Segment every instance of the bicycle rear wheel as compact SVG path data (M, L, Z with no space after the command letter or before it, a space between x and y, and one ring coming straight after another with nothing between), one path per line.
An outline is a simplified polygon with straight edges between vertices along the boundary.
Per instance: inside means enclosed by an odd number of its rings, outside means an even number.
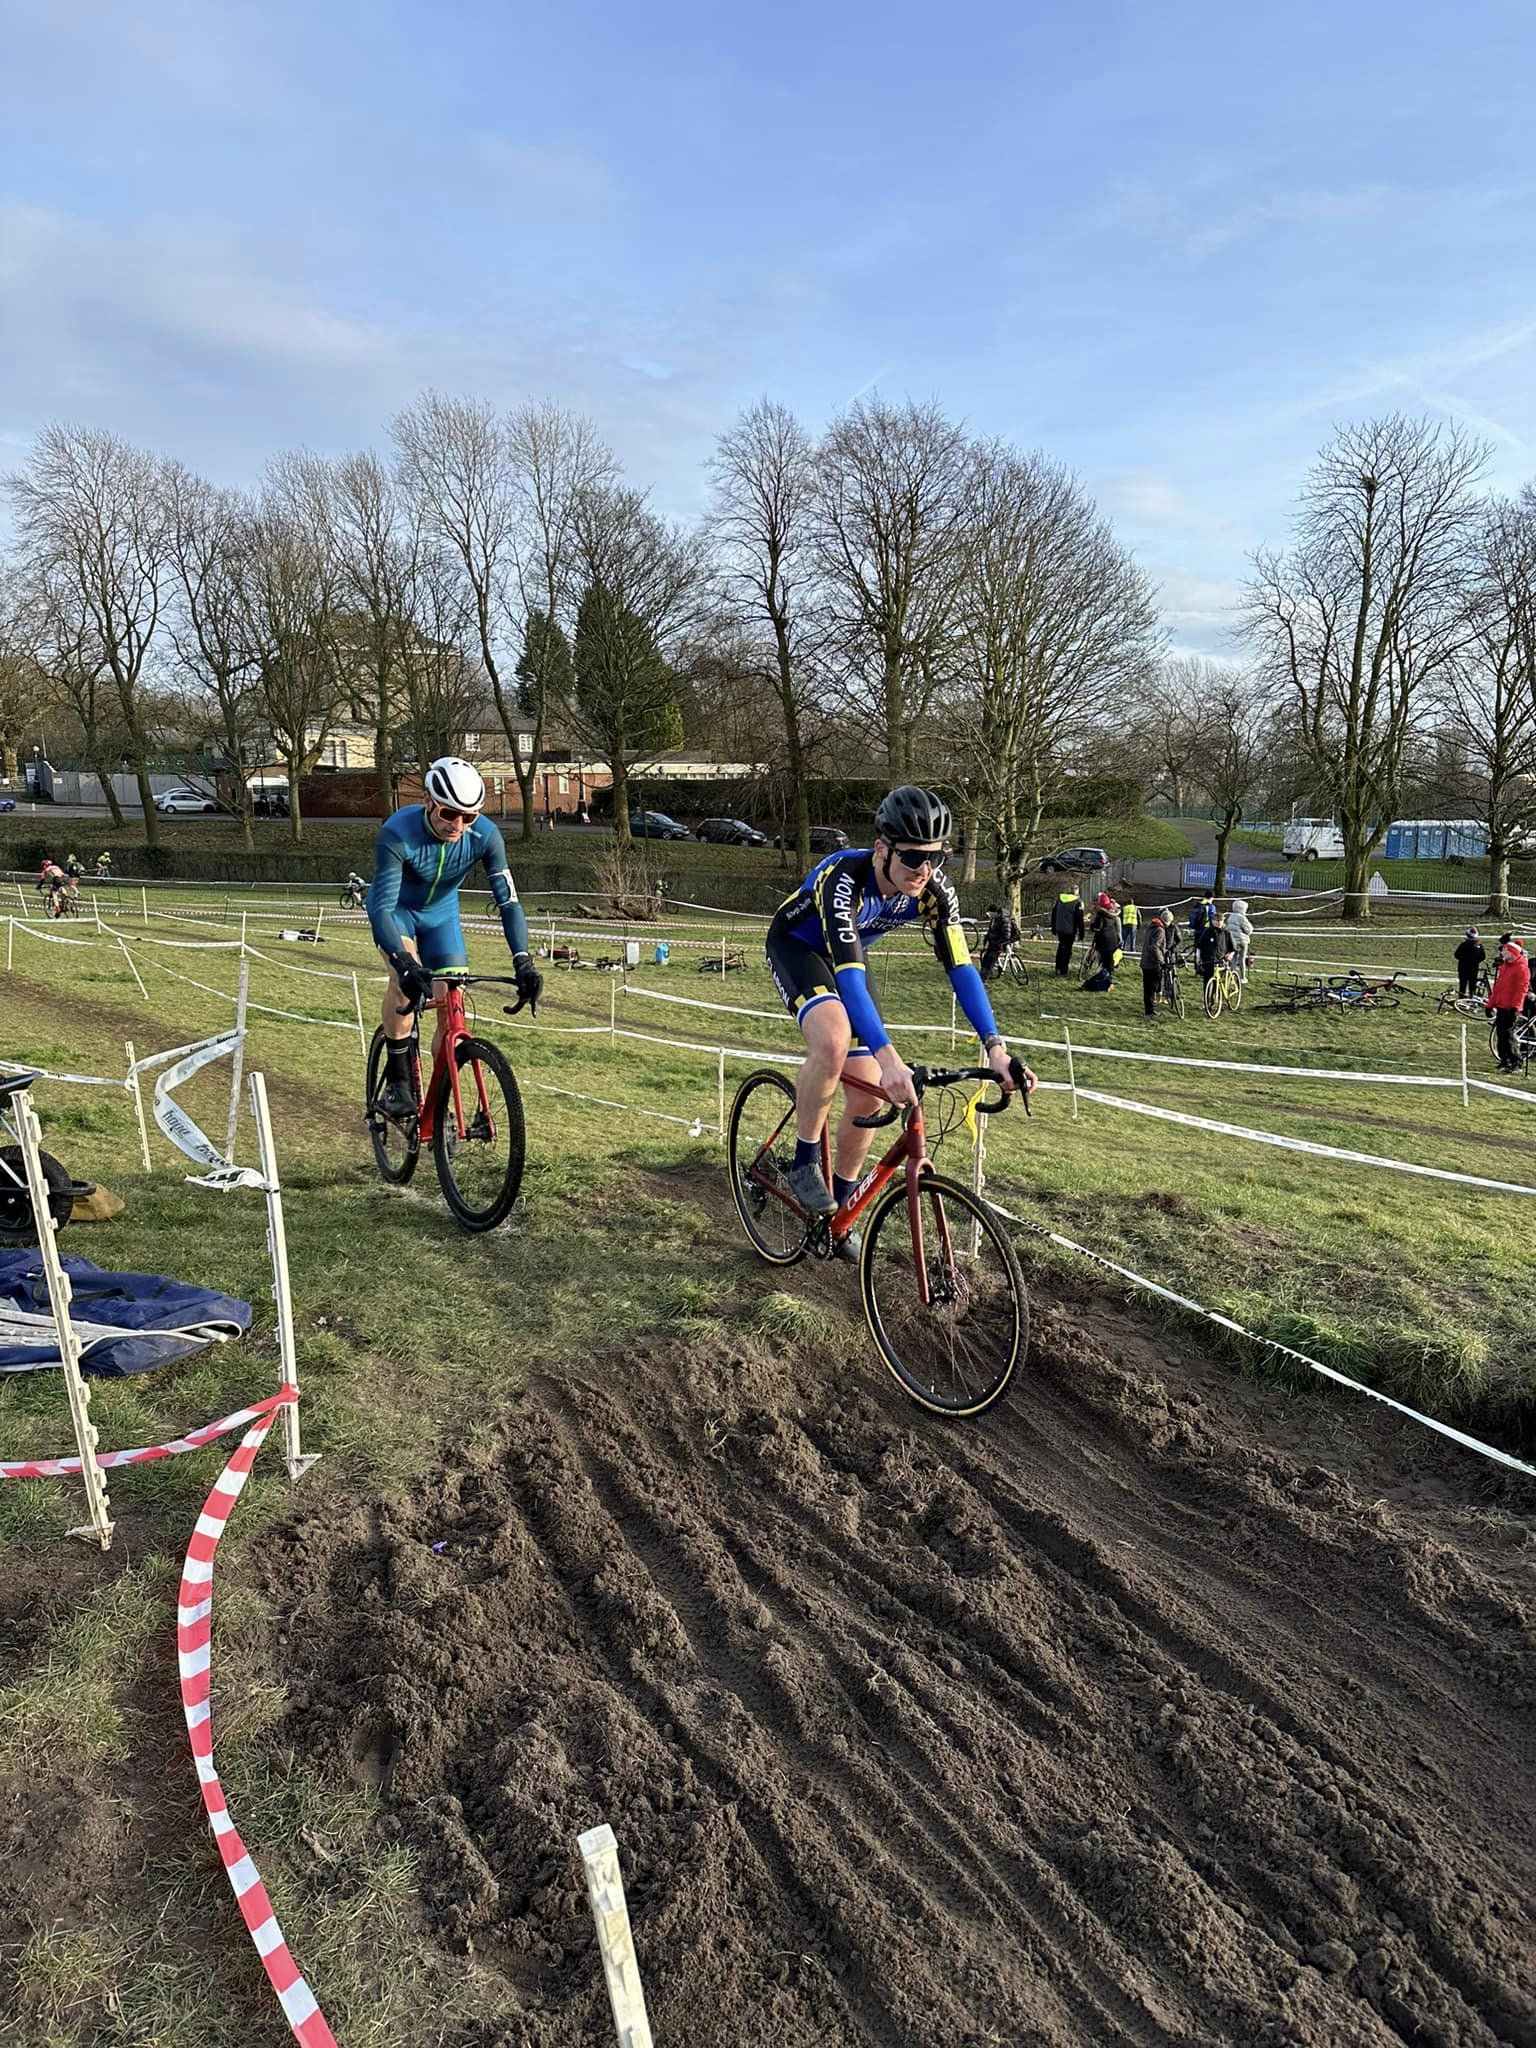
M1028 1345L1027 1297L1015 1253L998 1218L986 1203L959 1183L932 1172L923 1175L917 1201L919 1242L914 1242L904 1179L877 1203L866 1227L859 1271L861 1297L875 1343L892 1374L910 1398L931 1411L954 1416L977 1415L1000 1399ZM929 1300L920 1299L918 1260L927 1279Z
M737 1090L728 1121L728 1157L731 1191L740 1220L756 1251L771 1264L790 1265L804 1257L810 1243L811 1221L789 1195L787 1181L796 1142L795 1093L787 1079L778 1071L764 1070L750 1075Z
M1185 1001L1177 973L1170 969L1165 972L1162 994L1165 1002L1176 1017L1181 1020L1185 1017L1186 1011Z
M406 1184L415 1172L420 1152L420 1139L416 1119L407 1126L385 1117L375 1108L385 1086L386 1042L382 1029L376 1029L368 1057L365 1104L371 1140L377 1166L385 1180L396 1185Z
M438 1092L433 1137L434 1160L444 1197L456 1219L466 1231L481 1232L492 1229L507 1216L519 1192L525 1161L525 1125L520 1093L511 1065L499 1048L484 1040L464 1038L457 1041L453 1049L463 1112L462 1129L455 1115L452 1094L446 1079Z
M1241 979L1233 970L1229 975L1225 996L1226 1003L1235 1011L1241 1009L1244 993L1244 986Z

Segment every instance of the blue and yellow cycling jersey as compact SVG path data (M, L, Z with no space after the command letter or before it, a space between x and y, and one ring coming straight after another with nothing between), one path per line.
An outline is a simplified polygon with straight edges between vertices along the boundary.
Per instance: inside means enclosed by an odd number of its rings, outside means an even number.
M927 933L969 1023L983 1041L996 1035L996 1024L984 986L970 958L955 891L941 872L932 873L918 896L883 897L875 881L873 850L839 852L818 863L793 895L781 904L770 925L766 944L772 965L777 941L805 948L831 969L832 987L806 987L792 963L775 978L798 1017L835 994L846 1006L857 1043L872 1053L890 1042L867 984L866 948L884 934L918 922Z
M401 954L406 937L415 941L425 966L439 968L464 964L463 939L459 924L458 890L471 869L483 863L509 948L515 956L530 951L526 921L512 880L502 834L490 818L479 816L454 845L439 839L430 828L423 805L404 806L385 821L376 842L373 878L367 895L367 911L375 942L390 956Z

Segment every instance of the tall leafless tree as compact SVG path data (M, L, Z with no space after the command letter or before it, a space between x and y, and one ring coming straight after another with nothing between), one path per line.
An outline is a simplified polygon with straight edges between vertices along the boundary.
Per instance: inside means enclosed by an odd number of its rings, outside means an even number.
M678 715L675 666L690 633L700 624L706 587L705 566L699 540L651 512L640 493L607 483L581 493L575 512L575 546L583 593L576 623L574 692L563 713L575 737L610 767L617 838L628 841L628 784L633 765L681 736L662 738Z
M483 706L484 679L477 653L477 637L472 600L456 561L441 549L423 548L415 557L407 595L408 631L397 726L413 762L423 769L436 756L463 752L465 734Z
M122 757L124 741L118 698L90 611L71 572L34 568L21 582L21 616L34 674L34 693L41 702L58 706L79 730L82 754L100 783L114 827L121 828L125 821L113 778Z
M324 512L323 481L310 457L287 457L274 464L251 533L252 621L261 653L257 688L262 715L288 775L291 838L298 844L303 836L299 783L320 759L343 697L343 667L352 650L337 631L343 581Z
M518 703L531 723L525 746L512 745L512 758L521 796L523 838L533 837L536 774L545 749L547 721L563 678L559 641L549 632L527 633L527 623L534 615L573 627L579 561L578 510L584 498L614 483L618 465L590 422L548 402L526 404L512 414L505 428L516 503L513 555L525 659L519 666Z
M1463 576L1474 485L1488 451L1460 429L1395 416L1342 429L1322 452L1306 480L1291 548L1257 554L1247 599L1249 629L1269 684L1287 694L1293 709L1295 735L1312 768L1315 788L1334 805L1345 843L1344 917L1368 918L1367 870L1397 806L1410 735L1431 686L1457 651L1465 632Z
M1036 845L1046 805L1080 744L1110 712L1143 689L1156 652L1155 610L1147 581L1071 473L1043 457L992 444L976 450L970 479L968 571L954 613L958 682L944 698L945 718L960 758L960 777L980 821L995 837L999 878L1017 915L1023 874Z
M924 715L943 676L943 654L966 563L968 450L965 433L932 405L892 405L875 398L858 401L832 423L819 449L816 553L840 629L844 666L851 690L863 698L894 778L912 778Z
M186 723L202 728L227 762L245 846L254 847L250 772L257 762L261 721L256 685L263 659L253 591L254 507L237 493L224 490L176 465L165 473L172 560L179 592L170 614L170 637L189 688Z
M797 857L803 869L810 864L809 815L804 724L811 705L810 647L814 632L809 592L813 576L818 504L815 447L792 412L764 397L721 438L713 462L712 537L720 559L727 605L750 638L767 637L766 661L783 731L785 776Z
M343 683L357 710L365 713L374 730L374 771L381 810L386 816L393 807L392 733L402 708L413 638L409 613L413 581L423 541L418 506L376 454L366 451L349 455L329 467L326 492L327 514L337 554L343 610L353 615L343 636L354 648Z
M1196 697L1198 716L1195 759L1189 764L1190 778L1206 799L1216 837L1215 895L1226 894L1228 854L1232 835L1245 817L1255 815L1252 808L1266 771L1273 742L1273 707L1268 689L1254 675L1205 661Z
M113 686L127 757L136 777L148 846L158 846L159 825L148 768L149 736L145 695L145 666L159 625L168 555L168 523L159 465L153 456L102 430L55 424L43 429L26 468L7 479L24 554L57 587L70 586L71 604L89 630Z
M1443 698L1462 771L1459 793L1487 828L1490 869L1489 916L1509 919L1509 869L1512 852L1536 833L1536 491L1528 485L1519 500L1497 499L1486 505L1472 539L1468 568L1466 637L1443 673Z

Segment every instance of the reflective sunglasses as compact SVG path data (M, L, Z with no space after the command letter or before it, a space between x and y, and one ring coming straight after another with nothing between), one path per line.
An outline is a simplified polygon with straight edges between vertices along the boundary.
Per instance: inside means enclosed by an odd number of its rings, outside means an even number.
M950 850L946 847L935 849L891 847L892 858L911 871L916 872L926 865L935 870L943 866Z
M434 799L434 806L442 819L446 822L472 823L480 813L476 811L465 811L444 804Z

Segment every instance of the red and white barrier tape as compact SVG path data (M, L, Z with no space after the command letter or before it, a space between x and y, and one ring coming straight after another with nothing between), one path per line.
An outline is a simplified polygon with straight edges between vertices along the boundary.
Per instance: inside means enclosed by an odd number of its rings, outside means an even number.
M294 1389L284 1387L275 1395L194 1430L181 1438L155 1446L98 1453L97 1464L107 1469L176 1456L202 1447L210 1442L263 1416L269 1421L278 1408L298 1398ZM79 1456L0 1463L0 1478L38 1479L76 1475L82 1470Z
M242 1917L293 2034L304 2048L336 2048L335 2038L290 1953L263 1883L230 1815L214 1762L211 1714L211 1628L213 1563L217 1545L279 1406L297 1394L287 1389L260 1406L264 1411L237 1447L207 1498L188 1546L180 1586L177 1623L178 1674L184 1716L205 1810Z

